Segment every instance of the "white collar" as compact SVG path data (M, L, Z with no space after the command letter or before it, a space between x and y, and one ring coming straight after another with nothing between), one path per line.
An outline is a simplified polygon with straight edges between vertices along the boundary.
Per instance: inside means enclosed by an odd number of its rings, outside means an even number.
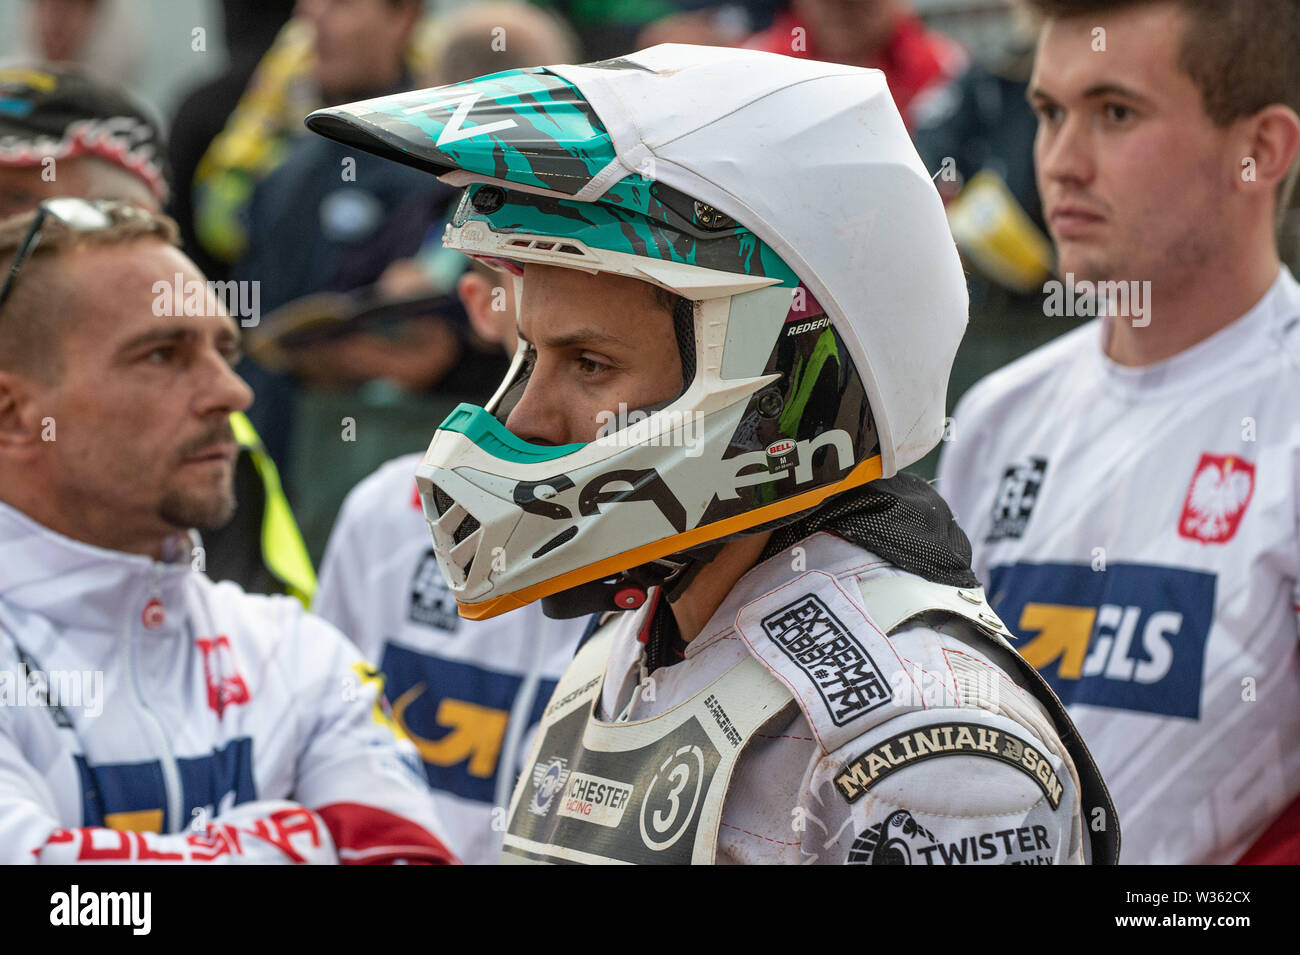
M1267 350L1279 347L1274 338L1281 335L1288 320L1300 319L1300 285L1284 265L1274 282L1260 300L1242 316L1202 341L1162 361L1139 367L1121 365L1104 354L1111 330L1111 318L1104 316L1098 324L1098 346L1095 354L1108 387L1136 395L1150 393L1172 387L1182 387L1204 375L1222 376L1227 364L1235 357L1248 355L1254 344Z
M182 534L170 539L170 561L157 561L145 556L105 549L66 537L0 501L0 600L44 617L61 626L117 633L139 624L145 631L163 636L178 632L185 619L184 586L194 572L191 567L192 534ZM144 611L152 599L160 602L145 622Z

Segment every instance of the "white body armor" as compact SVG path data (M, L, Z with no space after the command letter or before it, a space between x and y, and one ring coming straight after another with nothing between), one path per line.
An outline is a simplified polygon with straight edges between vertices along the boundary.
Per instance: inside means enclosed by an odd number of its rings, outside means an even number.
M1023 672L980 592L928 583L831 534L818 533L754 568L739 582L677 664L646 675L641 638L653 614L653 602L608 621L581 649L545 711L530 758L512 798L503 861L606 863L1073 863L1114 860L1119 831L1106 793L1082 746L1066 747L1074 733L1058 704Z

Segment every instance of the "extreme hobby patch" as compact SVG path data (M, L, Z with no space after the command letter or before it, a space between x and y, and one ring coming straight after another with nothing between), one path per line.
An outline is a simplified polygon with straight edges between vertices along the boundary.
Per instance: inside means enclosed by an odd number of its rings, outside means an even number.
M892 737L853 759L836 775L834 782L843 797L852 804L878 782L908 765L935 757L953 755L970 755L996 759L1020 770L1039 786L1053 809L1059 808L1063 787L1047 756L1013 734L974 723L946 723L927 726Z
M892 701L892 690L879 668L861 644L820 598L813 594L808 594L762 618L761 625L768 638L797 666L807 675L819 691L835 725L840 726Z

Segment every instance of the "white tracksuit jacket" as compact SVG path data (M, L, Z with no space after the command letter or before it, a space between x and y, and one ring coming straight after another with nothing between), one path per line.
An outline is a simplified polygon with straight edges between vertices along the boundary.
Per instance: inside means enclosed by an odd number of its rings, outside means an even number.
M346 638L290 598L247 595L231 582L217 584L192 569L191 537L176 537L173 563L101 549L61 536L0 503L0 863L141 862L370 862L451 860L410 743L396 734L383 701L381 683Z

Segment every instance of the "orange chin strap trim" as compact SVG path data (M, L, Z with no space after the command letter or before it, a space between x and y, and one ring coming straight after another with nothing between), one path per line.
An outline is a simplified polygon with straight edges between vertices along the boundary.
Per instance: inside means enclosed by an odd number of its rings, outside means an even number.
M459 616L472 620L488 619L521 607L548 596L594 580L598 580L685 549L772 521L799 511L813 509L828 497L873 481L883 476L881 459L879 455L861 462L842 480L751 511L705 525L665 539L629 550L516 592L476 603L458 603Z

